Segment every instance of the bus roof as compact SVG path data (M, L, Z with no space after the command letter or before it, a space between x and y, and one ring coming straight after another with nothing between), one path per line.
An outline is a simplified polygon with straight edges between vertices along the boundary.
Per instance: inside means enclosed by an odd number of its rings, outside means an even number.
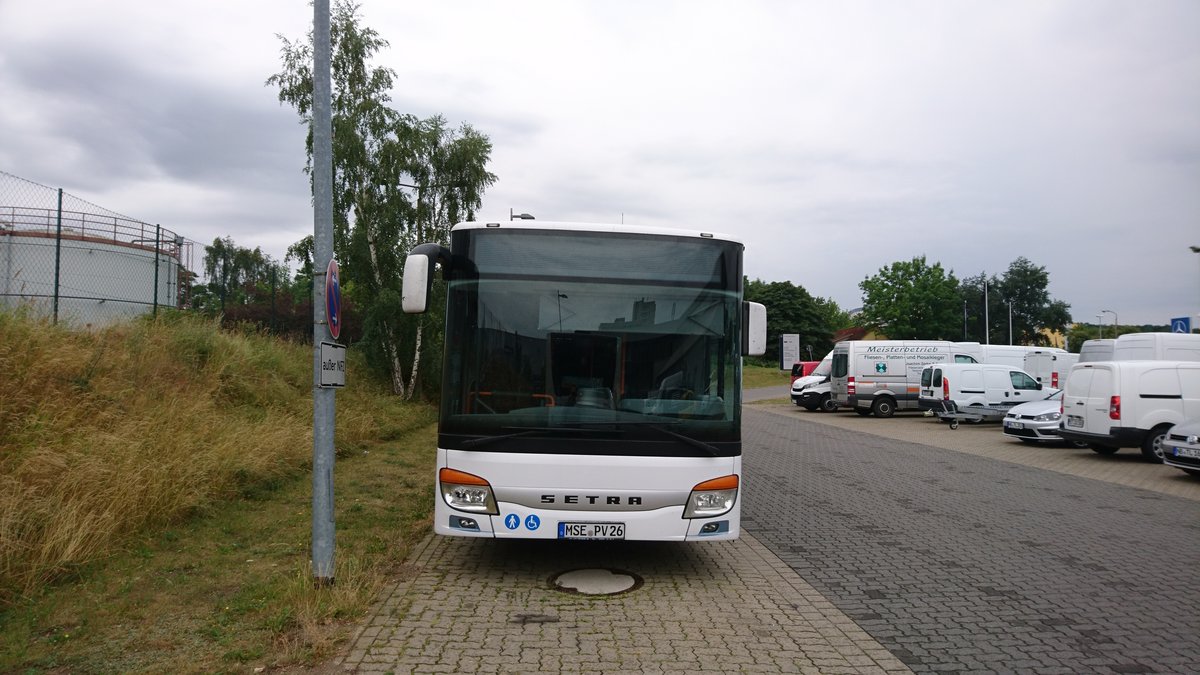
M489 228L534 230L606 232L629 234L638 234L713 239L745 245L740 238L720 233L695 230L616 224L587 223L551 221L514 220L513 221L469 222L462 222L451 227L452 231Z

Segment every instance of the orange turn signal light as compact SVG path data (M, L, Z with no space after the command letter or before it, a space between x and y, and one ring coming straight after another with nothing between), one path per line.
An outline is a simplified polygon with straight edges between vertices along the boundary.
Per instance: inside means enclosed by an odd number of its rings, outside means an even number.
M693 487L694 491L737 489L739 486L739 477L735 474L713 479L699 483Z
M489 486L489 482L478 476L464 472L448 468L443 468L439 470L439 481L443 483L466 485Z

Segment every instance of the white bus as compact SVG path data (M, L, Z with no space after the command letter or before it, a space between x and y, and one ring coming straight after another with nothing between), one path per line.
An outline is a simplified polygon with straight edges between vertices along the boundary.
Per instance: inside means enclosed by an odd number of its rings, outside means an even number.
M743 301L742 243L710 233L604 225L525 222L461 223L451 228L449 248L427 243L412 249L404 270L403 303L405 312L425 312L436 262L447 282L445 345L436 467L435 532L442 535L517 538L668 540L734 539L739 535L742 464L740 425L742 355L763 353L766 339L764 306Z

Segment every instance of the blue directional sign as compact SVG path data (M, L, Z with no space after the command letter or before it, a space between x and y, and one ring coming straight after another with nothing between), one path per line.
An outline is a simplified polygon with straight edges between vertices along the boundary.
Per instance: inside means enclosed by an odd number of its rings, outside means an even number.
M540 525L540 519L535 515L530 514L526 519L525 524L526 528L532 531L538 529Z
M513 530L517 529L520 524L520 519L516 514L510 513L505 518L505 525L508 529Z
M1190 317L1186 317L1172 318L1170 332L1175 333L1185 333L1183 334L1191 333L1191 326Z

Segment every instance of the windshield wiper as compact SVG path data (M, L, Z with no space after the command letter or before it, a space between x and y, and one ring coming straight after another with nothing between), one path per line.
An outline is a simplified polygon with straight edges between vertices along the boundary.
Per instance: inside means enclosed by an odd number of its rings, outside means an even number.
M579 432L590 431L587 429L576 427L503 427L503 429L520 429L514 432L492 436L484 436L464 441L461 445L462 449L484 445L494 442L541 432Z
M719 456L721 452L719 448L701 440L673 431L659 424L653 423L643 423L647 426L686 443L693 446L706 451L713 457Z

